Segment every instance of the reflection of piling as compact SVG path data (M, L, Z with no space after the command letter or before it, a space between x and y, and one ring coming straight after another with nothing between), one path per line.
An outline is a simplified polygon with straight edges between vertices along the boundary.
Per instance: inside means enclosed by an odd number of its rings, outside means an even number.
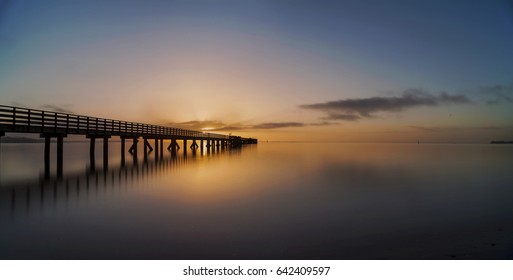
M70 199L76 199L84 195L88 198L95 197L95 194L99 194L112 190L118 190L122 187L128 187L130 181L135 183L140 181L143 177L151 177L185 167L191 162L198 160L195 156L193 161L184 154L183 156L167 158L163 158L157 162L150 161L142 164L142 168L136 163L132 165L128 163L127 166L110 166L107 170L101 169L94 172L87 171L78 173L64 175L61 179L57 178L46 180L23 181L17 184L4 185L0 190L0 206L3 203L10 206L12 213L17 210L30 211L38 207L33 207L34 203L43 209L49 206L55 206L60 201L69 202ZM25 206L20 209L20 205Z

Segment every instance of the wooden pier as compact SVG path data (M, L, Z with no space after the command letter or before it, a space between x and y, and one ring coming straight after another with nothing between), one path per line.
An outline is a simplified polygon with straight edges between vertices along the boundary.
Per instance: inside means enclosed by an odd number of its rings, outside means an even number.
M69 135L83 135L90 140L90 160L94 163L96 139L103 139L103 162L104 168L108 168L108 157L109 139L114 136L120 138L122 163L125 159L126 139L131 140L131 147L127 150L136 160L138 151L137 150L139 139L143 138L144 158L150 152L155 151L155 161L163 157L164 140L170 140L167 150L175 153L180 147L177 141L183 141L183 152L187 152L188 141L192 141L190 147L193 151L197 149L210 151L228 148L237 148L247 144L256 144L258 139L197 131L165 126L87 116L57 112L9 106L0 105L0 137L8 133L32 133L39 134L44 139L45 177L49 177L50 169L50 144L53 137L57 141L57 176L62 177L64 145L64 139ZM152 147L149 140L154 140L154 146Z

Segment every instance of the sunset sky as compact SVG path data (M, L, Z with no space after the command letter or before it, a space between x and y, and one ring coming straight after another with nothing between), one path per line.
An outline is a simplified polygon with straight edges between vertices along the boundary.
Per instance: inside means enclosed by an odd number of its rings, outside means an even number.
M109 1L56 1L0 0L0 104L71 112L79 114L198 129L209 129L272 141L364 141L487 142L491 140L513 140L513 1L333 1L271 0Z

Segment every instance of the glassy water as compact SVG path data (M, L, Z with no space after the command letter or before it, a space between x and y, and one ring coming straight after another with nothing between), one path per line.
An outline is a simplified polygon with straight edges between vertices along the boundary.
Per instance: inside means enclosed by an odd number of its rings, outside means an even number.
M108 169L102 166L101 145L97 145L96 165L90 166L88 143L65 143L64 176L61 180L43 178L43 144L2 144L0 163L0 258L11 259L277 259L511 259L513 255L513 146L507 145L286 143L263 143L247 146L240 150L228 150L207 154L178 153L175 158L165 149L163 160L155 161L152 153L145 162L140 150L136 163L127 152L125 166L120 166L119 143L110 143Z

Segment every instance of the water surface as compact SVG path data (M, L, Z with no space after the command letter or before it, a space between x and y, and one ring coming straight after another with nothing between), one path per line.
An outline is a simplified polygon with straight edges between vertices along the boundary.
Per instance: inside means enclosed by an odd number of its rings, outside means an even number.
M263 143L247 146L240 150L225 150L209 154L189 151L185 157L181 151L174 158L166 149L163 159L156 161L151 153L145 162L140 150L136 163L127 152L125 166L120 165L119 142L110 144L108 167L102 165L101 145L97 145L96 163L91 167L87 143L65 143L64 176L61 180L53 177L48 181L43 178L43 144L1 144L0 177L0 258L7 259L330 259L507 259L513 258L513 146L507 145L293 143Z

